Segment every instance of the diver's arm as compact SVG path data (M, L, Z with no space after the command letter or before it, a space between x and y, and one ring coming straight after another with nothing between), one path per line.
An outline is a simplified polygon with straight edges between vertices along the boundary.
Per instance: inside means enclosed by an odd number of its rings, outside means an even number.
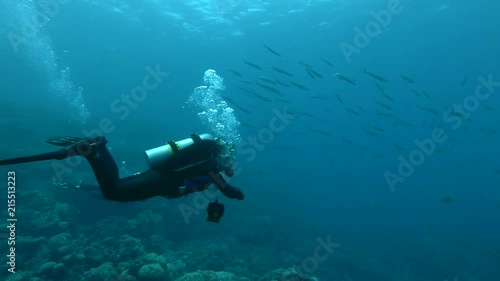
M215 184L222 193L225 196L232 199L242 200L244 199L244 195L242 191L238 188L232 186L226 181L221 173L211 173L210 175L213 179Z

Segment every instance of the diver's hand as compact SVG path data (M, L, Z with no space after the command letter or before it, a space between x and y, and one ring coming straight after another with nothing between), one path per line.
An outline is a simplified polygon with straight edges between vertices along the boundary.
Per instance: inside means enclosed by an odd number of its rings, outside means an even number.
M232 199L243 200L244 200L244 195L242 191L238 188L232 186L228 186L222 189L221 188L222 193L227 197Z
M245 197L243 193L240 189L236 188L233 189L235 189L234 193L234 197L232 198L239 200L244 200L244 196Z
M238 188L228 184L228 185L225 186L218 189L222 192L222 194L228 198L241 200L245 199L245 196L242 191Z

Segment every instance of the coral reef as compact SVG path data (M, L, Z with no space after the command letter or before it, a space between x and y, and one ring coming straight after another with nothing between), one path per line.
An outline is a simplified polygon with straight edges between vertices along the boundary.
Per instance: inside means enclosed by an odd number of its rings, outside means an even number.
M167 277L167 274L160 264L156 263L152 263L154 264L148 264L141 267L138 272L137 276L139 281L167 281L171 280L171 279Z
M298 273L295 269L291 268L287 269L280 269L270 272L258 280L259 281L319 281L315 277L303 276Z
M178 279L175 281L248 281L249 279L238 277L231 273L219 271L218 272L212 271L197 271L195 272L189 273Z
M82 280L89 281L110 281L114 280L115 275L114 273L114 269L112 263L108 262L107 262L98 267L94 268L91 269L85 272L84 272Z
M311 254L315 246L315 239L306 239L308 233L299 224L295 225L287 221L276 221L273 216L261 215L245 218L245 224L226 224L212 225L204 222L187 225L183 222L176 222L179 214L175 212L175 206L162 206L133 205L133 207L116 207L117 213L127 213L127 216L113 216L109 215L86 224L72 223L79 220L77 211L65 204L58 204L56 199L48 195L29 191L30 196L41 194L43 205L56 206L50 209L32 202L24 211L24 224L37 231L23 230L24 236L18 236L19 248L23 253L19 259L21 265L16 274L9 277L9 281L25 280L34 281L64 280L87 281L203 281L272 281L312 281L317 279L313 277L301 276L292 269L276 269L289 267L300 264L304 258ZM339 276L335 270L328 270L333 265L325 263L315 274L327 275L329 280L349 280L344 276ZM48 216L53 216L53 221L49 220ZM89 212L83 208L80 212Z
M67 271L67 269L63 263L49 262L47 262L40 267L40 273L45 276L47 276L54 279L60 279L64 276Z

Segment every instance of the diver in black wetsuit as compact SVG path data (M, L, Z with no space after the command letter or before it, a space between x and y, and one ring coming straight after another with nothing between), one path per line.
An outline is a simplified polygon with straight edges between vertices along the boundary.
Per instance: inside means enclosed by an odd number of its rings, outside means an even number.
M149 163L150 169L144 172L120 179L116 163L106 147L107 140L102 136L94 138L62 137L52 138L46 141L50 144L66 147L53 152L4 160L0 160L0 165L7 165L54 159L61 160L73 156L84 156L92 168L100 188L105 199L116 201L139 201L158 196L170 198L177 198L194 192L206 190L212 183L228 198L243 200L245 196L240 189L232 186L223 178L222 171L229 177L234 175L231 158L222 156L222 147L210 134L197 135L193 134L187 139L176 142L170 141L166 145L146 151L147 159Z

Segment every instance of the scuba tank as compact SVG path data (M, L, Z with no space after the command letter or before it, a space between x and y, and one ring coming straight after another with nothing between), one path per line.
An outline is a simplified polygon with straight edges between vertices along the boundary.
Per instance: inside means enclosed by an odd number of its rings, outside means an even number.
M212 149L217 147L217 143L212 135L208 134L203 134L199 135L193 134L190 137L179 141L168 141L165 145L150 149L145 151L146 161L150 168L166 168L170 170L178 170L210 160L210 156L215 151ZM195 143L200 145L195 146Z

